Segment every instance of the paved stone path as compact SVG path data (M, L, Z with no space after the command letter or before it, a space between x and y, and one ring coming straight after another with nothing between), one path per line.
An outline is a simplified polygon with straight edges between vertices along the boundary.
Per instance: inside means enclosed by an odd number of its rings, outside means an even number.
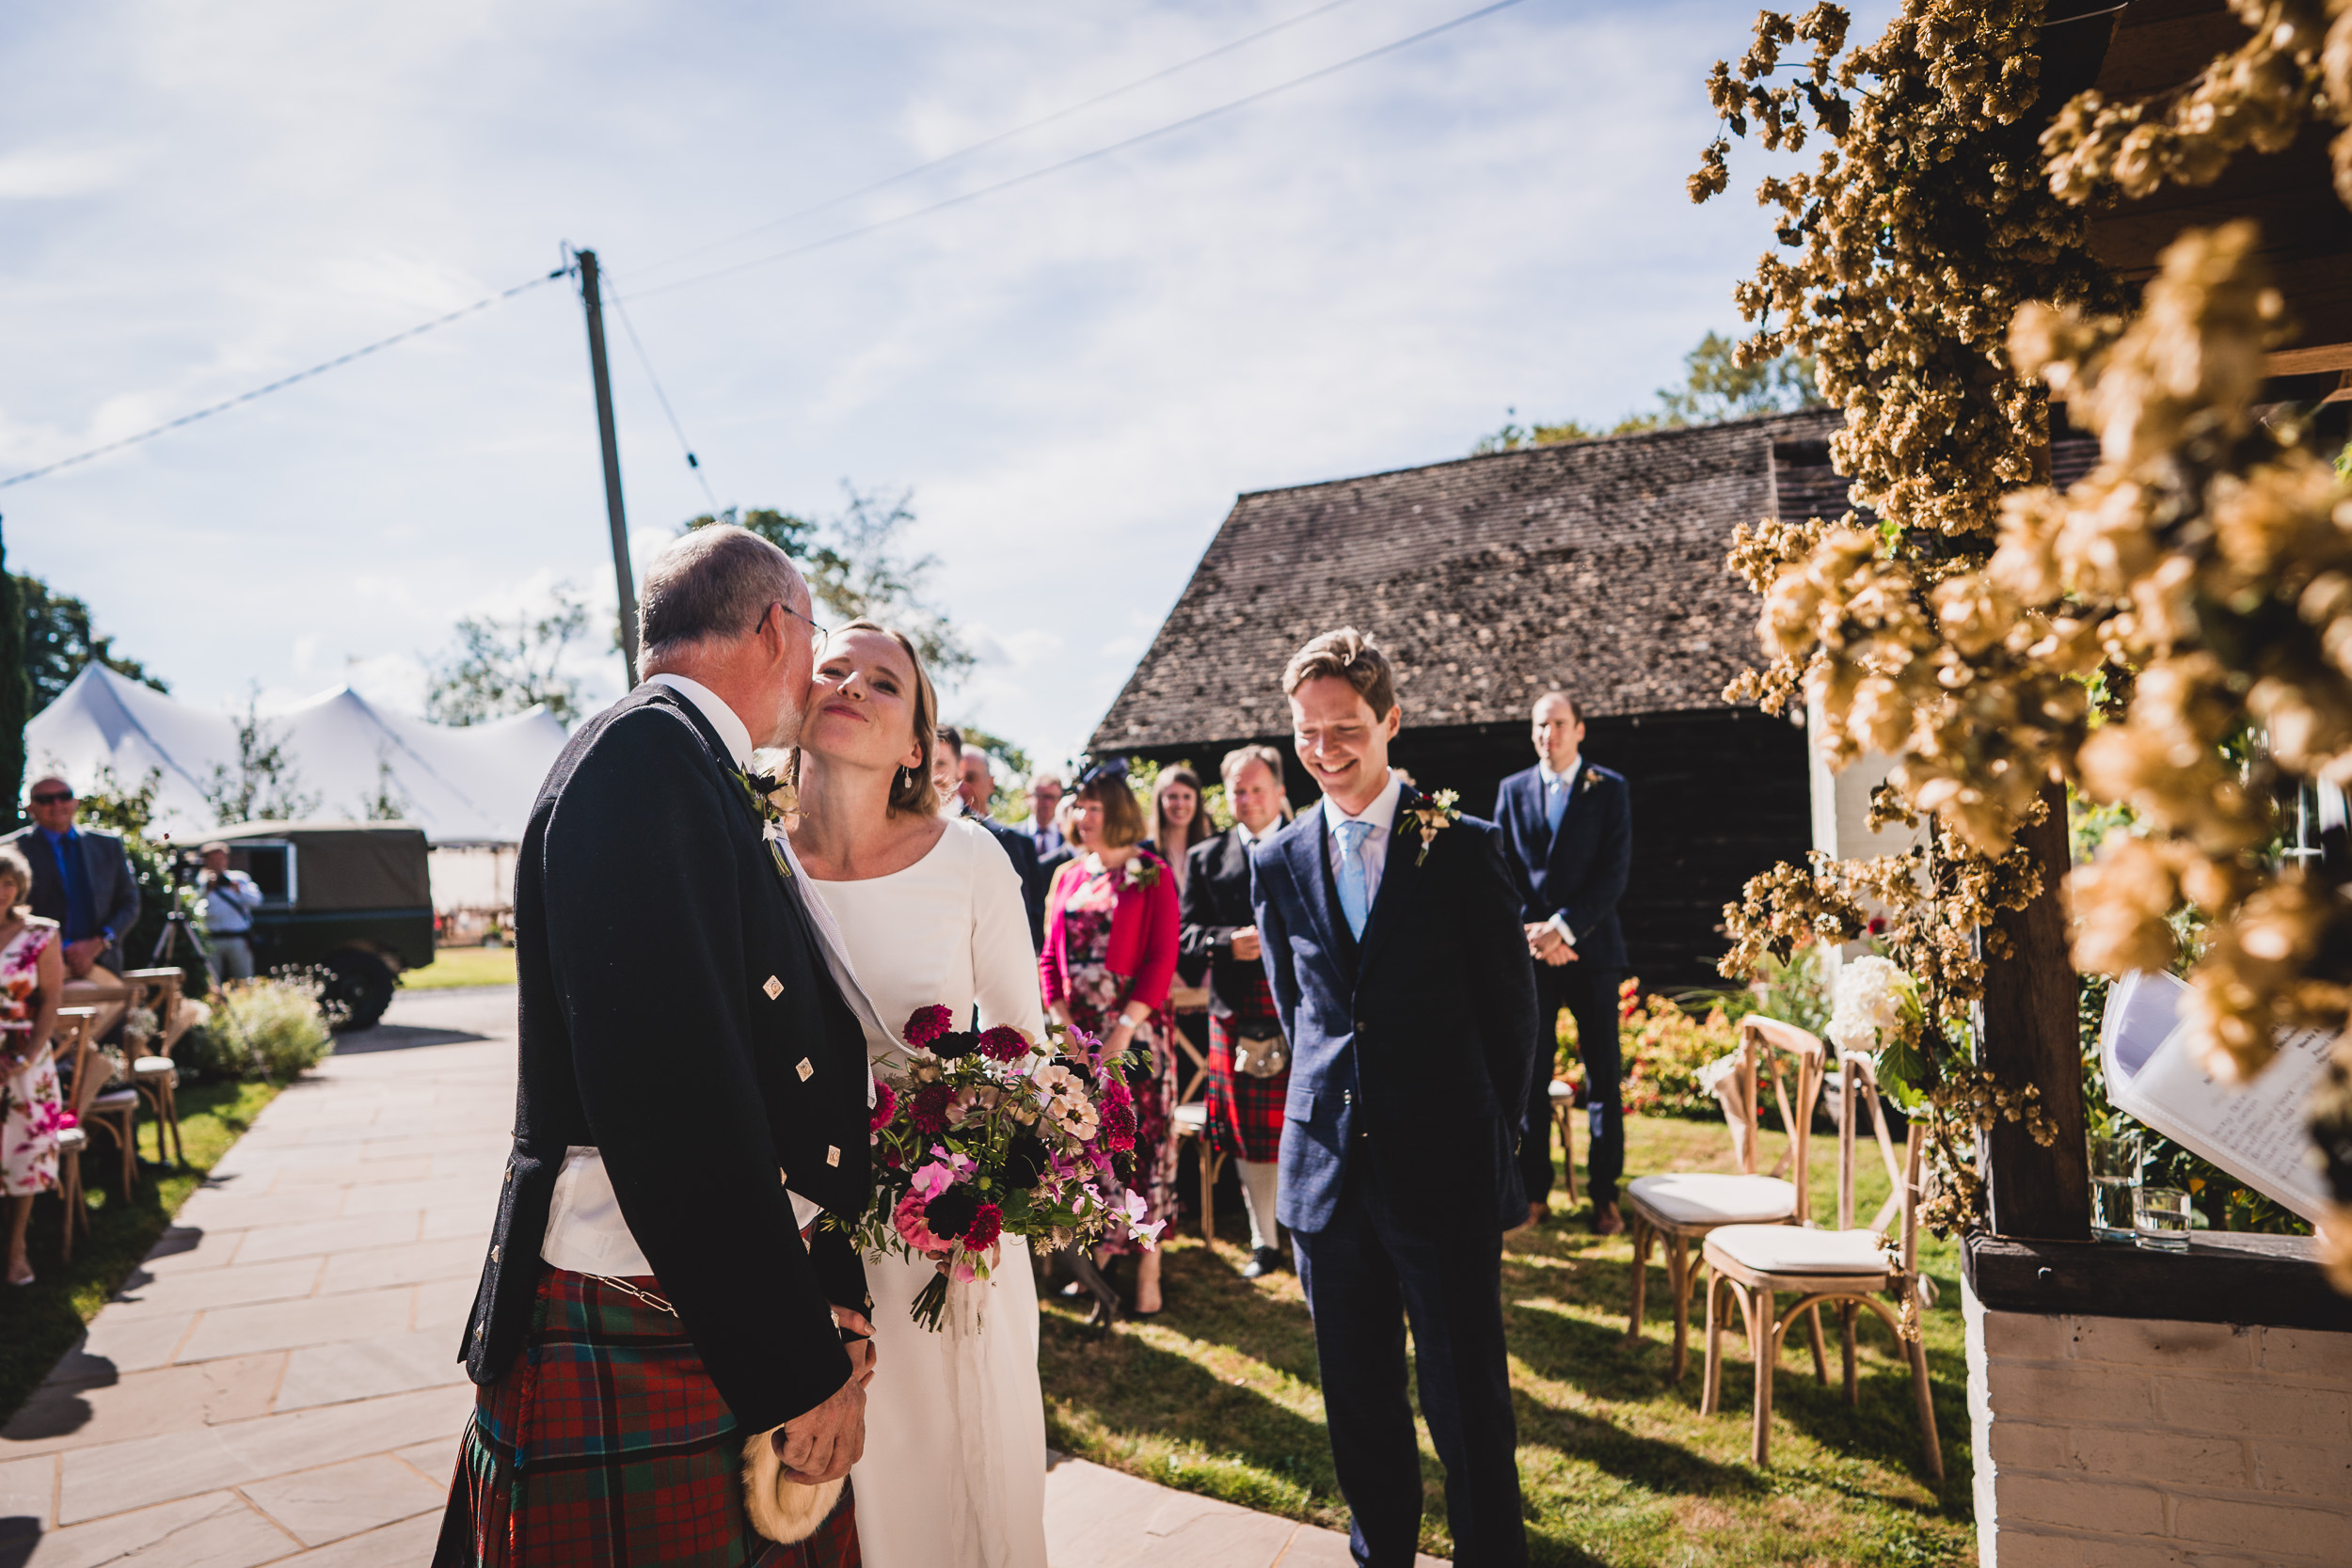
M458 1438L474 1399L453 1356L482 1259L509 1139L514 1092L513 991L501 990L405 993L380 1028L349 1039L314 1075L287 1088L223 1160L151 1256L0 1436L0 1565L64 1568L131 1562L164 1568L242 1568L270 1562L318 1568L405 1568L428 1562ZM1048 1477L1051 1568L1112 1568L1125 1564L1305 1568L1348 1561L1343 1537L1062 1459Z

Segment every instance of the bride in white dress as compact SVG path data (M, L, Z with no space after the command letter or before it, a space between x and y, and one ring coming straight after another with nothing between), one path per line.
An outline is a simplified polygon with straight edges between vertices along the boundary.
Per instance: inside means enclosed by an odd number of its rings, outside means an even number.
M791 845L882 1027L896 1030L919 1008L945 1004L959 1019L1043 1033L1038 973L1018 875L1001 847L975 823L941 818L929 769L937 703L911 643L869 622L853 622L826 638L801 734L800 817ZM1044 1419L1037 1365L1039 1323L1034 1279L1025 1241L1008 1236L990 1281L951 1286L944 1329L934 1333L911 1321L909 1307L936 1268L892 1255L866 1256L878 1370L868 1389L866 1450L851 1475L861 1554L867 1568L1044 1568ZM905 1065L901 1041L869 1037L869 1053L887 1069Z

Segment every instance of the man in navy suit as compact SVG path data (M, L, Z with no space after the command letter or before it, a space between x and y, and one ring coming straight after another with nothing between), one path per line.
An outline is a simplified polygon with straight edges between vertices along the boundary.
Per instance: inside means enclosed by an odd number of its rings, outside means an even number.
M1543 1220L1552 1180L1549 1090L1555 1054L1556 1020L1563 1006L1574 1016L1585 1074L1591 1137L1588 1169L1595 1232L1610 1236L1625 1229L1615 1202L1625 1157L1617 989L1628 961L1616 908L1628 882L1631 848L1629 794L1623 776L1581 758L1584 726L1572 697L1556 689L1539 698L1532 713L1538 765L1503 780L1495 811L1520 893L1529 951L1539 961L1535 1053L1519 1157L1530 1224Z
M1534 1033L1535 984L1516 891L1492 824L1444 813L1391 771L1387 751L1402 721L1387 658L1353 627L1311 641L1284 670L1298 756L1324 794L1320 804L1251 850L1253 916L1292 1064L1279 1150L1278 1216L1294 1233L1297 1269L1312 1316L1335 1469L1350 1509L1352 1555L1366 1568L1408 1568L1415 1557L1423 1492L1406 1377L1405 1324L1411 1323L1422 1413L1446 1472L1446 1513L1461 1568L1526 1563L1500 1291L1501 1237L1526 1211L1515 1161Z

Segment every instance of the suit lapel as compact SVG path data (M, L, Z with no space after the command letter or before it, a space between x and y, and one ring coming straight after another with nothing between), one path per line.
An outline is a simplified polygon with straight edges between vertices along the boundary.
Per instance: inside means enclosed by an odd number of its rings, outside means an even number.
M1375 893L1358 961L1359 972L1367 969L1403 917L1403 909L1409 901L1422 872L1422 845L1411 812L1422 800L1417 791L1408 788L1400 793L1395 821L1391 825L1380 884Z
M1295 885L1327 952L1332 954L1345 976L1352 978L1356 965L1354 942L1339 906L1336 885L1329 865L1327 823L1319 803L1313 809L1312 822L1303 831L1290 835L1284 842L1285 856Z

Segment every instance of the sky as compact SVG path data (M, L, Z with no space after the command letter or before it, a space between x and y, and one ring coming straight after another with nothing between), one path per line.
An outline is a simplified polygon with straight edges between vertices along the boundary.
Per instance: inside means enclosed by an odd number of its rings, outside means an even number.
M1123 150L922 216L904 215L1198 115L1465 15L1478 0L1099 0L1091 5L883 0L853 7L668 0L410 0L397 7L94 1L0 10L0 478L180 416L553 270L566 244L596 248L703 467L691 472L621 324L607 311L626 500L639 560L715 501L820 515L839 509L845 484L911 499L935 598L982 657L945 707L1053 761L1074 754L1136 663L1237 494L1455 458L1508 418L1604 421L1648 402L1705 331L1738 329L1729 292L1771 239L1749 192L1764 160L1736 152L1730 195L1693 208L1682 182L1715 130L1704 72L1745 47L1753 4L1526 0L1400 50ZM565 279L159 440L0 492L8 564L88 601L103 630L194 704L280 705L342 685L411 712L458 616L540 608L569 585L608 620L613 583L580 295ZM879 190L806 210L1295 17L1272 36ZM580 655L592 698L619 694L618 654Z

